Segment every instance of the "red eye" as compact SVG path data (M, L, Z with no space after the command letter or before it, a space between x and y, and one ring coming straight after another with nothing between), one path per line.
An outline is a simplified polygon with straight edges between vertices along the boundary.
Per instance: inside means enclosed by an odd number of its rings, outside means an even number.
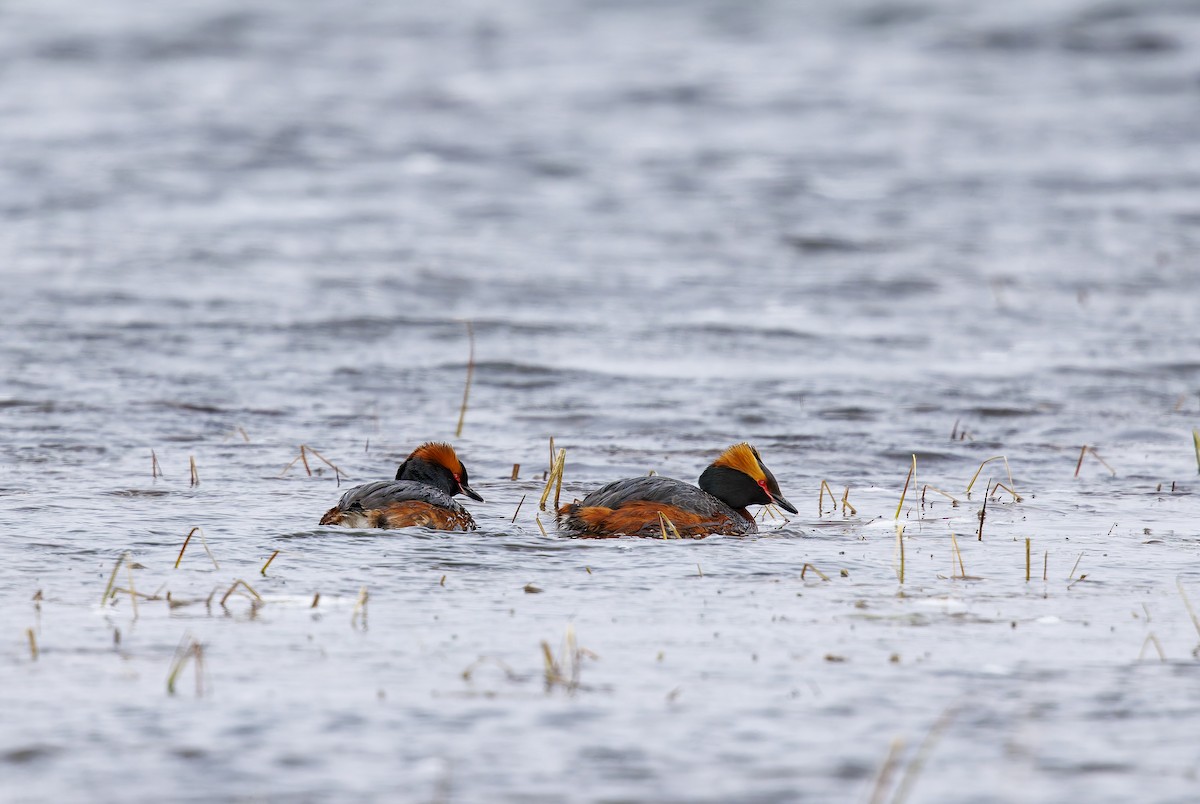
M758 485L770 496L770 493L765 479L758 481Z

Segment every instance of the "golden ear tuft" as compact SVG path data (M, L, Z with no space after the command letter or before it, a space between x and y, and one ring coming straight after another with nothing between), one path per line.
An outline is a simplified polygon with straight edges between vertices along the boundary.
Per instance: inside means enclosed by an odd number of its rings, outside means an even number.
M439 464L455 474L461 474L463 469L462 464L451 445L443 442L429 442L423 444L413 451L409 458L416 458Z
M727 467L741 472L749 476L756 481L766 480L756 450L747 443L743 442L732 446L727 449L714 461L713 465Z

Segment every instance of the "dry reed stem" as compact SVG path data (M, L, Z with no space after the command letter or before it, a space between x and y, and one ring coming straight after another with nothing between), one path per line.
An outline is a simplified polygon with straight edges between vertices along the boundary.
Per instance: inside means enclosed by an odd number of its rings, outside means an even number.
M548 537L548 534L545 528L541 522L539 516L535 514L535 522L544 537Z
M844 517L848 507L852 516L857 516L857 511L855 507L848 502L848 495L850 487L846 485L841 502L842 504L842 513Z
M1067 579L1069 581L1074 578L1074 574L1083 556L1085 551L1081 551L1075 563L1072 568L1070 573Z
M278 550L275 550L270 557L269 557L260 570L260 575L265 577L267 569L276 557L282 551Z
M511 522L514 523L521 508L525 500L527 495L523 495L517 506L512 517Z
M988 498L990 495L990 477L988 481L989 486L987 491L985 493L982 506L978 514L979 523L979 527L977 535L977 540L982 542L982 535L985 521Z
M906 767L903 775L892 798L892 804L903 804L907 799L926 761L940 739L943 732L947 729L957 713L957 707L950 707L936 720L929 730Z
M1093 446L1088 446L1087 451L1091 453L1093 458L1103 464L1105 469L1108 469L1110 474L1116 478L1117 474L1117 470L1109 466L1109 462L1104 460Z
M1031 578L1031 538L1025 538L1025 551L1026 567L1025 580L1028 584Z
M679 532L674 524L663 512L659 511L658 514L661 533L663 540L669 538L667 534L668 528L673 535L673 539L681 539Z
M1198 472L1200 472L1200 430L1196 429L1193 429L1193 439L1197 462Z
M704 577L702 571L701 566L698 562L697 565L698 577Z
M1078 477L1084 457L1089 453L1099 461L1105 468L1109 470L1111 475L1115 477L1116 475L1115 469L1102 458L1094 448L1085 444L1081 449L1079 458L1075 470L1074 477Z
M174 569L178 569L185 551L193 534L201 528L193 527L187 535L175 562Z
M1048 579L1048 549L1044 553L1043 579L1045 583Z
M112 571L102 599L102 606L107 605L111 593L119 570L129 557L131 555L127 550L117 561Z
M822 480L820 485L819 502L819 508L818 513L819 519L823 514L823 499L826 491L828 491L835 513L837 508L836 498L832 490L828 485L826 481Z
M475 342L473 332L473 326L471 320L465 322L467 329L469 344L469 354L467 368L467 373L463 397L455 434L456 438L461 437L463 429L465 416L467 410L469 393L471 385L474 368Z
M26 633L30 648L31 660L37 662L39 655L39 651L34 630L32 627L26 629Z
M350 621L352 628L358 623L361 613L361 628L365 631L367 627L367 613L368 591L365 585L360 588L358 597Z
M335 464L330 461L314 448L305 444L301 444L299 448L299 455L286 465L278 477L283 477L299 460L305 468L307 476L311 477L313 473L307 459L307 453L311 453L329 467L334 470L337 483L340 487L340 478L346 474Z
M802 580L805 578L806 571L810 569L824 581L828 582L831 579L810 563L803 564L800 576Z
M510 480L514 481L518 480L520 465L519 463L514 463L513 466L511 475Z
M900 500L895 513L894 519L898 520L905 500L907 489L915 474L916 468L916 457L913 453L912 461L904 486Z
M193 487L198 486L200 482L194 456L189 456L190 472L190 486Z
M599 658L593 652L578 646L573 625L568 625L564 641L561 660L556 658L547 641L542 640L541 645L544 663L545 684L548 693L556 684L561 686L570 694L579 689L582 666L582 659L587 658Z
M318 606L320 598L320 593L318 592L314 594L313 600L310 606L310 608L316 609Z
M998 481L991 489L993 494L998 489L1002 488L1010 494L1015 502L1019 503L1023 501L1023 498L1016 493L1013 489L1003 483Z
M539 502L539 510L546 511L546 503L552 486L556 486L555 494L554 509L557 513L559 502L559 497L561 489L562 477L565 464L565 449L560 449L552 462L550 471L547 479L545 488Z
M935 486L927 484L922 487L922 501L923 503L926 490L932 490L951 500L952 504L955 506L959 506L959 501L952 495Z
M156 479L160 476L163 476L160 463L159 462L155 452L152 448L151 452L152 458L152 479Z
M175 562L174 568L178 569L184 553L189 543L192 536L198 532L199 533L202 545L213 564L215 569L221 569L218 563L207 544L203 530L199 527L193 527L187 535Z
M952 531L951 536L953 557L957 559L959 570L959 578L966 578L965 568L963 562L960 549L956 540L956 536Z
M899 581L902 585L905 580L905 551L903 537L904 526L901 525L896 527L898 548L900 557L899 576Z
M1086 444L1081 447L1080 453L1074 473L1074 477L1078 478L1083 459L1087 453L1088 447Z
M1013 481L1010 467L1005 455L994 456L983 461L973 476L964 493L969 497L972 488L985 465L990 462L997 460L1002 460L1004 462L1009 483L1007 488L1015 489L1015 484Z
M175 695L175 684L179 676L189 660L193 661L195 665L194 672L196 683L196 694L199 698L203 693L203 646L190 635L185 635L176 650L167 681L167 691L169 695Z
M134 583L132 563L126 560L125 565L127 573L129 587L127 591L129 592L133 614L133 618L138 620L138 606L137 599L138 595Z
M222 608L226 607L226 602L231 595L240 587L244 588L253 602L260 604L264 603L262 597L247 583L243 580L237 578L220 600L219 604Z
M1197 616L1183 587L1181 579L1177 577L1177 587L1179 591L1189 615L1198 634L1200 634L1200 620Z
M899 762L900 755L904 748L904 742L899 738L894 738L891 743L887 754L878 774L868 804L883 804L893 774Z
M1145 639L1137 657L1137 661L1141 661L1144 657L1147 645L1153 644L1159 655L1160 661L1164 662L1167 660L1160 642L1154 634L1150 634Z

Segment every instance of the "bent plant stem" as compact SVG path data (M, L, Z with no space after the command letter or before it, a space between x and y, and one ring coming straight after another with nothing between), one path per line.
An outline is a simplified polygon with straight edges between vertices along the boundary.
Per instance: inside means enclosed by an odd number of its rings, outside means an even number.
M101 606L106 605L112 593L117 575L121 567L130 557L130 553L126 551L121 556L116 563L111 574L103 596Z
M475 362L475 342L472 322L468 319L466 323L469 343L469 352L465 385L455 436L461 437L464 425Z
M674 523L660 510L658 515L661 533L661 538L665 540L669 538L680 539L682 538ZM668 527L672 536L668 538Z
M1015 484L1012 478L1011 471L1006 456L1000 455L986 459L982 462L966 488L965 495L969 496L972 489L984 466L992 461L1001 460L1004 462L1009 483L1007 488L1015 489ZM1013 493L1016 496L1015 490Z
M904 503L908 487L915 474L916 468L916 457L913 453L911 463L902 492L900 500L895 513L894 519L898 520Z

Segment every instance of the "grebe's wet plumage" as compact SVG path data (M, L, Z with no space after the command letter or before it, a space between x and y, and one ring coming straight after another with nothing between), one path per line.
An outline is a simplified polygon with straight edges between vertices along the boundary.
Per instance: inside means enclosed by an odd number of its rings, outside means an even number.
M793 513L797 510L782 496L775 478L765 466L754 448L745 443L732 446L724 452L700 475L699 488L682 481L658 476L632 478L613 482L586 496L583 500L560 508L560 524L575 536L610 537L623 535L650 536L662 535L661 514L671 521L681 536L699 538L712 534L738 535L758 532L747 506L773 503Z
M357 528L394 528L417 526L446 530L474 530L476 525L469 512L453 498L459 492L482 502L482 497L469 487L467 471L450 445L442 443L426 443L417 448L398 468L395 480L373 482L352 489L345 493L337 505L325 514L319 523L323 525L341 525Z

